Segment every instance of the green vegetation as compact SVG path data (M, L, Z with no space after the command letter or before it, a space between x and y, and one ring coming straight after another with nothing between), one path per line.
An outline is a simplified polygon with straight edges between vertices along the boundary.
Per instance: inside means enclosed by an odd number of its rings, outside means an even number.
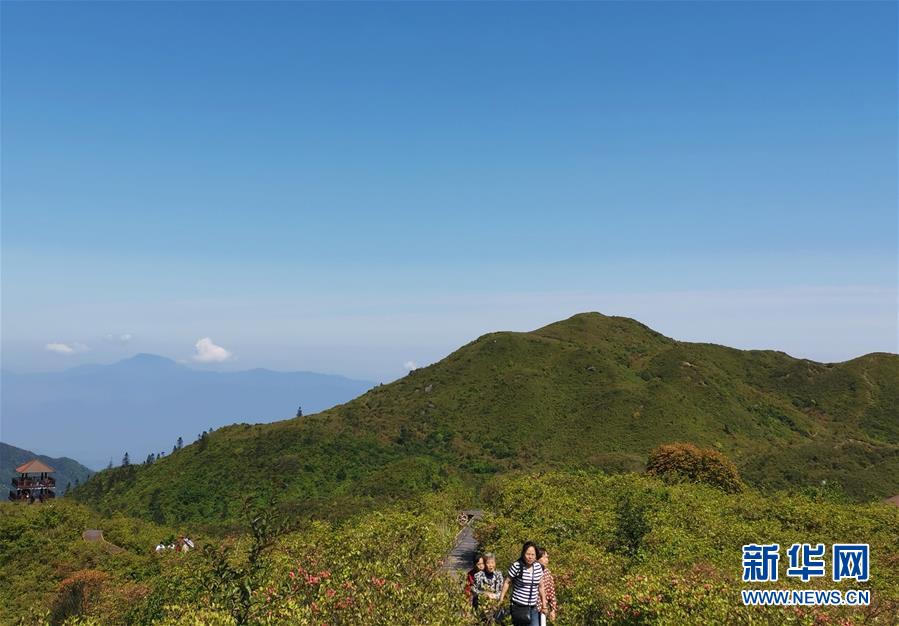
M61 498L45 504L0 503L0 604L0 623L9 624L20 618L36 624L40 617L57 623L73 612L82 601L75 602L77 596L109 617L111 622L125 620L129 604L147 592L149 582L160 575L159 561L151 551L160 540L175 535L174 530L120 515L104 518L82 505ZM84 542L82 531L100 527L109 542L124 549L116 552L104 544ZM103 593L98 593L98 583L103 580Z
M357 512L374 509L384 504L458 483L444 465L426 456L403 455L403 449L382 444L373 436L327 435L314 428L305 428L290 421L266 425L240 425L221 430L148 466L119 467L101 472L74 492L77 499L91 504L105 514L121 511L160 523L175 524L184 520L214 532L247 527L240 514L246 508L260 508L274 503L279 512L292 519L342 519Z
M487 514L475 531L484 549L496 552L503 570L517 557L522 541L535 540L548 548L560 606L559 626L655 624L892 624L899 609L899 509L885 504L850 504L832 500L828 492L762 494L751 488L732 495L712 486L692 483L671 484L646 475L575 471L543 474L515 473L492 479L483 489ZM2 623L91 625L146 624L175 625L312 624L476 626L465 605L459 577L439 571L440 562L452 545L458 526L453 522L464 492L446 490L349 516L340 522L306 521L295 527L292 519L269 512L252 514L248 533L199 539L197 551L155 555L148 551L164 528L121 518L99 521L84 507L64 501L42 506L8 505L0 507L3 571ZM739 590L750 587L741 582L741 545L758 542L777 542L783 547L795 542L868 542L871 547L871 580L867 583L826 583L827 587L870 589L872 606L854 608L747 608L742 605ZM76 540L77 528L99 523L127 552L114 554ZM783 575L776 588L818 588ZM34 558L37 545L46 551L47 558Z
M560 606L559 625L608 624L659 624L677 626L684 624L893 624L899 612L899 508L884 504L853 505L831 501L820 493L805 495L779 493L766 496L752 489L731 495L711 486L687 483L671 485L654 478L632 474L608 476L593 472L559 472L537 477L526 475L500 477L487 487L488 507L492 512L481 523L476 534L486 549L497 552L506 564L517 558L523 540L534 540L548 547ZM870 588L872 605L864 608L823 608L743 607L739 590L760 587L742 583L742 544L776 542L783 547L796 543L868 542L871 547L871 580L867 583L805 583L785 575L767 588Z
M487 334L439 362L323 413L265 425L239 424L210 433L155 463L114 468L95 475L64 500L40 506L0 506L1 622L92 624L472 624L456 582L438 571L439 561L453 543L456 510L480 502L490 513L477 529L481 542L510 563L525 538L549 547L562 605L559 624L718 623L887 623L899 610L899 509L882 504L851 504L899 494L899 356L878 353L840 364L813 363L783 354L673 341L630 319L584 314L533 332ZM748 609L741 606L740 547L747 542L845 542L869 542L872 552L871 607L864 609ZM199 550L184 554L150 552L158 540L183 532L199 540ZM81 541L82 530L99 527L123 552Z
M309 522L296 529L288 519L265 512L252 515L251 533L220 538L200 538L197 551L153 553L152 548L166 529L123 518L99 520L83 506L64 501L40 506L5 504L0 507L3 570L2 623L115 625L122 624L395 624L400 623L465 624L465 602L456 580L438 571L444 555L452 546L458 527L454 522L460 494L447 491L350 517L338 524L321 521ZM100 522L107 535L129 549L116 553L80 541L80 529ZM142 544L142 550L131 550L134 542Z
M522 468L561 469L601 468L607 471L641 470L649 451L665 442L682 441L720 450L734 460L748 485L769 489L814 487L827 480L858 502L899 494L899 355L873 354L840 364L820 364L771 351L742 351L715 345L673 341L630 319L588 313L527 333L502 332L485 335L435 364L322 413L264 425L241 424L221 429L151 465L102 471L74 492L74 497L104 513L121 512L161 523L194 522L221 529L231 528L242 503L274 501L292 516L336 519L448 485L463 483L476 489L494 475Z

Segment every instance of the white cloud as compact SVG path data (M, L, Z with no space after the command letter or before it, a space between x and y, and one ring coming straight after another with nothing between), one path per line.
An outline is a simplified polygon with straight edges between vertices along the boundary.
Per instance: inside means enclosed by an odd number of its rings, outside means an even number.
M217 345L208 337L197 340L195 345L196 351L192 358L194 361L202 363L216 363L226 361L232 358L233 354L222 346Z
M415 361L409 360L410 361L406 361L403 365L404 369L411 371L412 370L418 369L418 365Z
M77 353L85 352L89 351L89 347L80 343L75 343L69 344L58 342L50 343L45 345L45 350L62 355L71 355Z
M73 354L75 352L73 348L66 344L62 343L50 343L45 345L45 349L58 354L67 355Z
M124 333L118 334L110 333L104 336L106 341L117 344L126 345L133 339L133 333Z

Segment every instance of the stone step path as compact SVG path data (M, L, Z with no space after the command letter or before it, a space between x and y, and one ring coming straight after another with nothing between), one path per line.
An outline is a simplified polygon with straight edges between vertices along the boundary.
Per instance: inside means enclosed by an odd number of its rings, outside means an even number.
M476 553L478 545L473 532L472 523L483 516L484 510L469 509L462 512L468 517L468 521L457 535L454 547L447 555L441 568L444 572L466 572L471 569L473 560Z
M105 547L109 551L115 553L124 552L124 549L105 540L102 530L92 529L83 531L82 536L83 540L87 542L99 543Z

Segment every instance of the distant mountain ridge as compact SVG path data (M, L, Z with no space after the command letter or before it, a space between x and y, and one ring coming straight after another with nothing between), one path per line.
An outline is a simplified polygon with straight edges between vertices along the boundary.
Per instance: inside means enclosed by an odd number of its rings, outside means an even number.
M664 442L683 441L718 448L734 459L748 483L761 487L814 487L824 480L841 486L854 500L879 499L899 492L899 356L880 352L837 364L816 363L773 351L743 351L718 345L675 341L632 319L587 313L529 332L495 332L480 337L432 365L319 414L263 425L233 425L150 466L96 475L77 495L106 513L121 510L158 520L229 520L235 513L233 504L249 494L264 500L274 499L298 514L347 510L375 501L433 489L452 480L478 486L488 475L522 469L598 467L611 471L641 470L650 449ZM244 476L261 477L247 490Z
M67 485L74 485L85 482L94 472L77 461L67 457L55 458L42 455L4 443L0 441L0 478L4 487L8 489L11 478L16 475L15 468L33 459L38 459L56 470L52 476L56 479L56 493L58 497L65 494Z
M351 399L373 386L371 382L309 372L278 372L262 369L233 372L216 372L193 369L159 355L139 354L109 365L83 365L60 372L36 374L19 374L3 371L0 404L4 440L26 447L40 447L48 452L73 455L96 468L104 467L111 460L118 465L124 452L128 451L133 462L142 462L149 453L169 452L179 436L187 442L193 441L201 432L238 421L269 421L293 416L301 404L305 412L316 412Z

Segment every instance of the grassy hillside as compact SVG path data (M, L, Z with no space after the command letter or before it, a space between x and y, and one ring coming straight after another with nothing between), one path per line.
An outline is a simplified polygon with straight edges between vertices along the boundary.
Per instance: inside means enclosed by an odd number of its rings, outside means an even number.
M702 484L674 484L637 474L608 475L595 471L545 473L515 472L489 480L483 492L488 513L475 530L483 548L497 553L500 568L508 567L525 539L548 547L560 606L557 623L561 626L658 624L676 626L683 624L894 624L899 602L899 508L884 504L849 504L833 501L826 489L805 495L765 494L750 489L733 495ZM200 549L187 553L95 555L71 530L93 522L115 529L117 541L153 543L159 529L128 522L129 532L122 532L123 520L87 521L88 510L63 501L49 506L0 506L0 556L9 575L4 581L0 621L13 624L18 616L58 614L74 588L83 601L70 615L82 615L81 626L128 624L194 625L279 624L355 624L373 626L414 623L453 626L475 626L478 622L464 606L460 584L438 570L459 528L454 522L461 492L450 490L409 499L334 523L314 521L284 533L271 533L280 523L275 516L255 525L253 533L221 539L197 537ZM801 582L785 575L786 555L782 553L779 588L865 588L871 591L871 607L749 608L742 606L740 589L760 587L757 583L741 583L741 545L748 543L779 543L783 549L795 542L830 543L845 541L870 543L871 579L865 583ZM48 538L52 568L30 557L36 538ZM24 589L32 592L23 603L18 596ZM39 619L24 619L27 624L45 623Z
M837 483L855 500L875 499L899 493L899 355L873 354L840 364L821 364L771 351L742 351L716 345L679 342L661 335L633 320L588 312L528 333L497 332L482 336L437 363L390 384L378 386L353 401L312 416L265 425L228 426L152 465L101 472L74 494L104 512L123 511L161 522L188 520L227 524L243 500L276 501L297 515L341 515L379 503L460 482L476 487L492 474L522 468L601 468L614 471L640 469L651 447L675 440L717 447L735 460L749 484L767 488Z
M75 592L85 583L102 582L106 592L95 600L97 609L105 614L107 623L124 623L134 603L149 592L149 582L159 577L164 559L156 558L152 551L155 543L175 536L175 530L139 520L118 516L103 518L88 508L64 498L45 504L34 505L6 502L0 503L0 590L0 624L26 623L30 624L61 623L70 607L66 601L67 591ZM106 540L123 549L115 552L103 544L84 542L81 532L91 528L103 529Z
M57 495L63 495L68 485L73 486L77 483L85 482L94 472L77 461L66 457L54 458L36 454L30 451L0 442L0 478L4 487L8 487L11 479L15 476L15 468L31 460L37 458L57 471L52 476L56 479Z
M459 529L455 521L458 494L447 491L402 501L374 512L348 517L340 525L317 521L298 528L285 526L285 518L259 515L251 533L215 539L181 528L197 541L195 551L154 553L153 545L176 531L122 516L103 518L86 507L66 499L43 505L0 504L0 624L104 626L146 624L220 625L251 624L391 624L404 623L459 624L466 603L454 579L438 574L438 567ZM83 528L103 528L108 539L124 548L123 552L80 540Z

